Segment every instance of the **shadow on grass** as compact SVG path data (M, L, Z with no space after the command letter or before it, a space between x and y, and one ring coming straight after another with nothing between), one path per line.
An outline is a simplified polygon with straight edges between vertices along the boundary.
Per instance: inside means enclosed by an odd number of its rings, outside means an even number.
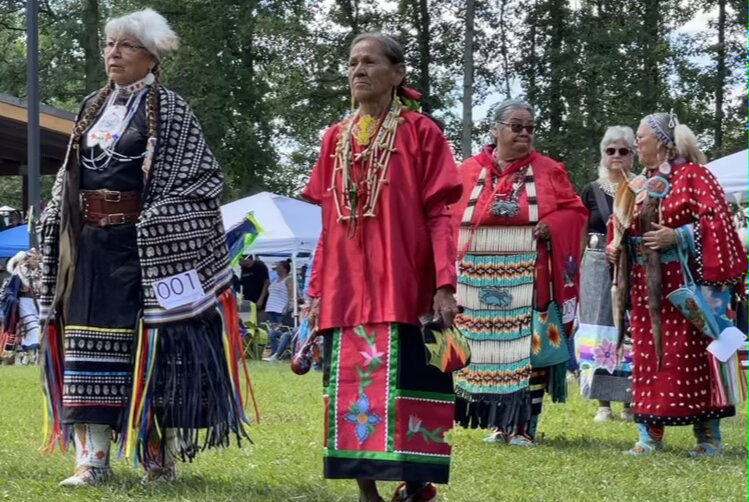
M269 484L263 480L255 480L250 477L237 479L232 472L225 477L207 476L187 474L170 484L143 486L139 475L132 473L116 476L110 483L92 489L87 493L80 491L74 493L95 498L124 497L134 500L152 499L159 500L200 501L206 500L221 501L250 500L254 502L318 501L335 502L355 501L357 497L357 489L355 483L351 482L350 489L341 494L340 485L336 491L336 485L321 479L315 483L291 482L287 479L276 484ZM59 489L69 493L70 490Z
M564 436L547 437L541 438L539 445L560 450L586 450L592 452L599 453L626 452L633 446L635 441L610 440L602 441L598 438L591 438L579 437L571 438ZM747 447L730 447L725 449L720 456L715 460L721 460L730 461L739 460L743 462L747 462ZM686 448L669 446L667 438L665 449L657 454L670 454L689 458L688 452L691 451Z

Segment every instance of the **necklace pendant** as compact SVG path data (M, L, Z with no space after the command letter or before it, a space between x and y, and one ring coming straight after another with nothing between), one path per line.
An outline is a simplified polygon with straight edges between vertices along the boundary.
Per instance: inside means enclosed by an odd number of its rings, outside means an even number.
M491 207L491 213L493 216L510 218L516 216L519 212L520 206L516 201L508 200L498 200L493 203Z

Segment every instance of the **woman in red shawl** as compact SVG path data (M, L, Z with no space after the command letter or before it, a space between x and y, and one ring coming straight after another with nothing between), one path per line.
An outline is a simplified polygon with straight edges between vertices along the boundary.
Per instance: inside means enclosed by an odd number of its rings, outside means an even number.
M699 149L695 135L672 114L656 113L643 118L637 132L637 151L645 172L620 189L615 202L615 241L606 249L611 262L619 261L619 270L630 271L619 274L619 290L631 292L631 320L634 357L632 390L635 419L639 429L639 440L629 453L634 456L646 455L663 447L665 425L693 425L697 445L691 453L694 457L718 455L721 450L720 418L734 415L735 411L728 400L720 397L721 382L711 370L718 364L706 349L711 340L674 306L666 296L685 284L685 272L689 270L713 307L730 299L734 287L741 285L747 270L747 257L733 228L730 212L723 191L705 165L705 156ZM728 324L730 313L721 317ZM615 244L624 242L620 252Z
M587 211L576 193L562 164L534 150L534 112L531 106L520 100L506 100L495 111L492 135L497 144L488 146L461 166L464 191L462 200L454 208L454 216L460 221L458 251L459 257L458 302L465 310L455 320L471 343L471 365L456 373L456 416L461 425L496 430L486 442L508 442L513 445L530 446L534 444L545 388L549 388L555 401L564 401L566 391L566 362L569 356L563 339L573 319L576 308L581 235L587 220Z

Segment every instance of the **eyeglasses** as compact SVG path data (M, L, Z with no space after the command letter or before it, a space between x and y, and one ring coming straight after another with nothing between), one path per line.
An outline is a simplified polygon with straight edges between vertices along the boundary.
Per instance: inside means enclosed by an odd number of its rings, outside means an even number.
M619 156L626 156L630 154L631 153L631 149L627 148L616 148L610 147L605 149L605 151L606 155L611 156L615 155L618 151Z
M103 49L103 53L108 53L112 51L118 46L122 52L127 54L132 55L140 50L144 50L147 48L145 46L133 44L129 42L121 42L107 41Z
M500 121L499 123L505 125L509 127L513 133L520 133L524 128L528 134L533 134L536 126L534 125L525 125L518 123L512 123L504 122Z

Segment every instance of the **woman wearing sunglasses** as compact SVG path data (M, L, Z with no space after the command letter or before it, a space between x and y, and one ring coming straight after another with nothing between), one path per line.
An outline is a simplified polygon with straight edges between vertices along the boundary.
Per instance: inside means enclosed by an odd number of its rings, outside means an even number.
M695 135L671 113L655 113L643 118L637 132L637 152L645 171L617 192L614 224L626 233L618 252L613 243L606 249L611 261L618 261L618 269L631 272L618 274L617 289L631 292L631 319L634 359L632 386L634 418L639 430L639 440L629 453L636 456L647 455L663 448L664 429L668 425L692 425L697 444L690 454L695 457L714 456L721 452L720 419L735 414L733 404L740 399L740 393L726 392L719 364L707 351L707 345L736 318L730 310L731 296L747 273L747 257L734 230L724 192L705 166L705 156L700 150ZM692 276L698 288L685 288ZM715 322L715 331L705 329Z
M544 391L548 386L555 401L563 401L566 393L566 364L569 354L564 342L565 326L570 327L576 311L579 255L582 233L587 217L587 211L576 193L562 164L534 150L534 109L523 101L512 99L499 104L494 114L491 135L493 142L461 166L464 187L463 198L454 208L456 219L460 219L458 253L459 263L458 302L465 310L455 320L471 343L471 365L456 374L456 419L462 426L479 427L493 430L487 441L523 446L534 446ZM544 345L563 357L544 361L539 357Z
M601 160L598 169L598 178L584 187L581 197L589 213L586 238L583 245L585 250L581 270L580 286L579 327L575 335L577 354L580 367L580 386L582 396L599 400L599 409L593 421L604 422L612 419L611 401L624 401L621 419L632 421L632 413L629 405L630 395L626 390L631 387L629 381L632 361L631 350L618 354L617 347L618 333L614 323L611 294L611 271L605 255L607 224L612 213L614 198L618 185L630 179L633 162L635 137L631 127L615 126L607 129L600 146Z

